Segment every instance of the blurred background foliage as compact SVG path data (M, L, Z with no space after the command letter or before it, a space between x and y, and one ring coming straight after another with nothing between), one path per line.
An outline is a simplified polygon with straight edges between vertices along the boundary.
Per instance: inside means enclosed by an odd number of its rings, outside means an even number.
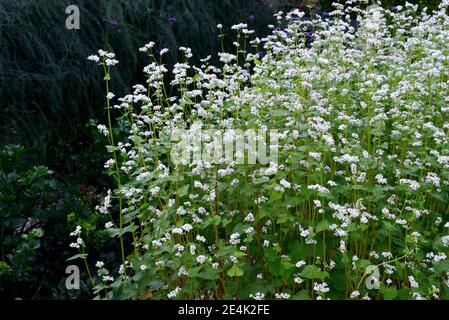
M115 258L109 256L117 248L112 247L103 227L105 216L91 214L97 200L96 191L92 186L83 185L77 186L68 184L56 173L44 166L29 166L30 159L25 157L26 149L19 145L9 145L0 150L0 299L65 298L86 295L86 291L67 292L64 285L65 268L69 263L65 260L74 253L69 246L70 240L68 235L76 225L82 225L85 241L94 247L92 254L98 254L107 261Z
M244 21L260 35L267 34L266 25L274 22L272 15L276 10L287 10L297 7L309 12L330 10L332 1L326 0L105 0L77 0L81 15L81 27L78 31L65 29L65 8L74 1L68 0L0 0L0 94L2 98L0 105L0 132L3 144L21 142L34 149L45 163L67 161L66 155L77 151L86 146L86 125L88 118L100 118L104 109L104 97L98 69L86 62L86 57L101 47L116 52L120 63L112 76L112 90L118 95L127 93L132 85L142 81L141 75L145 60L137 49L150 40L156 42L159 49L165 47L171 50L165 61L169 66L177 61L178 47L183 46L191 47L197 61L210 54L214 55L219 49L216 25L222 22L229 32L229 25ZM419 0L414 2L435 7L439 1ZM405 2L398 0L386 0L385 5L390 6ZM234 39L230 36L225 38L229 45Z
M166 47L171 50L165 61L169 66L177 61L178 47L183 46L191 47L197 59L216 53L220 44L217 35L216 24L221 23L227 26L243 21L262 34L268 23L274 21L271 14L281 6L275 3L268 4L258 0L99 0L80 0L76 2L80 9L81 25L80 30L68 30L65 26L65 8L74 2L70 0L18 0L14 1L0 0L0 88L1 102L0 127L3 143L24 143L37 151L43 161L59 161L58 154L70 146L75 152L85 144L86 121L90 118L100 118L104 109L104 96L98 68L87 62L86 57L100 48L108 49L116 53L120 63L112 75L112 90L117 94L126 94L132 85L141 81L141 71L146 61L138 49L150 40L157 42L157 50Z
M267 25L275 23L273 12L298 8L305 11L307 15L331 10L332 1L318 0L77 0L81 16L81 30L65 29L66 7L74 3L70 0L0 0L0 262L0 299L67 298L89 297L88 291L68 292L64 287L66 260L73 252L68 252L68 233L80 224L86 232L83 236L89 247L97 251L93 255L111 262L118 258L113 255L114 249L104 233L104 222L93 210L105 188L108 177L102 174L105 155L103 144L95 128L96 124L104 122L104 91L100 69L86 61L86 57L101 48L114 51L120 63L112 72L111 90L118 96L128 93L132 85L144 82L141 71L147 60L137 49L149 41L156 41L156 50L166 47L171 50L164 60L169 68L178 60L179 46L192 47L195 62L208 55L215 56L220 46L216 24L223 23L225 33L225 48L231 48L233 37L229 26L243 21L261 37L268 33ZM439 4L437 0L419 0L410 2L434 8ZM387 0L382 3L387 7L406 3L399 0Z

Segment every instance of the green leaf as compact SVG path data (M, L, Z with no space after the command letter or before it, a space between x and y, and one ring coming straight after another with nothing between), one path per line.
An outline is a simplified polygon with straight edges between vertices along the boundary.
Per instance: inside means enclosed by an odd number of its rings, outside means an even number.
M282 267L281 263L279 260L276 260L272 261L268 261L267 266L268 269L273 276L281 276L284 270Z
M271 203L276 201L282 198L283 194L282 192L274 191L273 191L271 195L269 201L268 199L267 203Z
M185 185L180 188L178 193L179 197L183 197L183 196L187 195L189 187L189 185L187 184Z
M399 289L398 294L398 298L401 300L408 300L410 297L410 289L408 288L401 288L403 289Z
M264 218L262 217L270 216L272 212L271 208L266 206L261 206L259 209L259 219Z
M271 110L270 115L272 115L276 117L277 116L284 116L282 117L287 116L289 115L289 112L286 110L280 109L273 109L275 110Z
M303 278L310 279L323 279L329 276L330 275L326 272L320 270L320 268L314 265L306 265L303 270L300 274Z
M284 200L284 204L289 205L298 205L303 204L306 200L305 198L296 196L297 197L287 197L285 201Z
M290 215L286 213L282 213L276 221L277 224L282 224L286 222L290 219Z
M316 227L316 233L318 233L325 230L329 230L329 226L330 226L328 221L326 220L324 220L320 222Z
M396 298L398 294L398 291L396 287L395 286L389 287L381 286L381 292L385 300L392 300Z
M111 288L113 289L112 294L112 299L125 300L129 299L138 294L137 288L137 284L133 283L129 281L116 280L115 282L111 284Z
M0 261L0 276L5 273L9 271L10 269L11 271L11 269L7 263L3 261Z
M213 216L212 217L211 215L210 220L213 225L217 225L218 226L221 222L222 218L221 220L221 216L215 215Z
M434 264L435 270L435 274L440 275L438 274L443 274L449 272L449 260L443 260L439 261Z
M362 185L352 185L352 189L355 190L357 190L368 191L367 187L366 187Z
M383 221L383 223L386 229L390 232L392 232L396 230L396 227L390 223L386 221Z
M247 256L247 253L239 251L235 251L233 255L236 257L242 257Z
M308 290L304 290L306 289L299 291L299 292L291 298L294 300L308 300L310 299Z
M122 235L129 232L133 232L138 229L138 226L134 225L130 225L122 229ZM118 237L120 234L120 228L111 228L107 230L110 236L113 237Z
M253 184L257 185L258 184L263 184L269 181L270 179L268 177L262 176L264 177L257 178L253 180Z
M435 193L431 193L431 196L436 199L439 200L444 203L447 203L448 198L447 193L443 192L437 193L439 192L433 192Z
M228 270L227 275L231 277L239 277L243 276L244 273L243 270L236 265L235 264Z
M88 254L77 254L65 260L68 261L69 261L77 259L83 259L87 258Z
M204 266L198 274L198 276L197 277L202 279L209 280L214 280L219 279L219 270L215 269L211 266Z
M292 263L288 261L282 261L281 263L282 267L286 270L288 270L295 267L296 266Z
M356 264L357 269L361 271L361 272L365 272L367 269L371 264L372 263L368 260L364 259L359 259L361 260L357 260L355 264Z

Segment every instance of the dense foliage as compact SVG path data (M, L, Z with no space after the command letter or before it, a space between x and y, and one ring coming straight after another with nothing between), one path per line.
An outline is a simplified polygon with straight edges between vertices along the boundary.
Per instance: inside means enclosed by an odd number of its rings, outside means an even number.
M449 245L448 192L448 15L447 4L432 0L412 0L419 8L399 0L384 0L381 9L365 9L376 1L357 1L360 11L349 7L351 2L320 0L120 0L76 1L81 10L81 30L65 29L66 8L72 1L0 0L0 192L0 299L180 298L223 299L324 299L448 299ZM251 163L251 142L265 139L279 148L272 164ZM231 141L246 141L249 153L234 153L236 163L216 159L221 145ZM72 263L81 268L81 290L67 290L65 268ZM100 46L108 50L89 57L103 67L85 63L85 58ZM380 288L373 288L373 272L380 271ZM202 151L191 145L199 135L203 140ZM194 158L174 161L184 151ZM133 84L145 82L121 99ZM178 129L183 140L170 139ZM346 9L332 7L333 2L345 4ZM272 14L281 9L288 13Z
M111 157L105 164L117 184L96 210L111 220L104 226L121 247L121 263L114 265L96 261L95 292L99 298L278 299L449 299L449 229L448 208L449 174L448 70L449 2L444 0L437 11L429 13L409 4L391 9L367 5L366 1L354 0L336 6L331 13L309 20L298 10L277 14L278 25L269 36L259 39L246 24L233 25L235 50L231 53L219 53L220 65L212 66L206 58L198 67L191 64L192 50L182 47L183 61L174 66L169 87L163 80L168 71L163 64L166 50L156 53L152 41L140 49L151 61L143 70L148 79L146 85L136 85L132 94L117 100L109 85L112 70L118 62L114 53L101 50L88 58L101 66L104 73L109 121L97 127L105 136ZM267 165L249 163L251 152L234 152L230 163L221 156L224 140L263 141L269 129L276 129L278 133L270 133L270 143L278 148L278 156ZM74 240L71 246L89 255L82 226L70 233ZM118 113L129 135L118 140L112 129L110 115ZM169 139L174 130L185 130L180 144ZM259 130L256 135L243 137L242 130ZM376 267L381 277L368 279ZM184 150L190 157L174 161ZM193 142L201 139L201 150Z
M104 112L101 86L92 74L92 68L84 63L85 56L100 44L106 47L118 48L117 53L126 58L114 73L113 84L116 92L126 92L128 85L143 79L138 72L143 65L136 52L143 41L153 40L161 47L176 48L181 45L188 45L201 54L218 51L220 43L216 36L216 23L221 22L228 26L243 19L262 32L278 5L269 6L262 1L151 1L147 0L77 1L81 14L81 27L78 31L65 29L66 8L72 1L40 1L22 0L14 1L0 0L0 93L3 98L0 104L0 177L0 223L1 229L0 298L89 297L89 292L67 292L64 285L66 260L70 255L67 250L68 230L78 224L88 231L84 240L108 261L115 262L114 247L110 248L104 240L104 232L98 231L97 226L103 227L105 219L91 214L108 180L102 173L105 156L98 143L98 134L92 134L92 125L96 126L97 120L88 118L102 118ZM175 49L167 57L167 66L172 65L178 58ZM10 146L10 142L23 144L27 147Z
M67 234L73 225L81 224L92 236L92 241L86 240L96 248L106 249L105 235L96 230L97 222L101 217L91 215L92 205L88 205L97 201L95 194L91 191L69 188L60 178L56 177L54 172L43 166L28 168L25 156L26 150L23 146L10 145L0 151L0 298L5 299L17 298L26 299L49 297L61 298L72 295L65 288L64 284L66 260L69 255Z

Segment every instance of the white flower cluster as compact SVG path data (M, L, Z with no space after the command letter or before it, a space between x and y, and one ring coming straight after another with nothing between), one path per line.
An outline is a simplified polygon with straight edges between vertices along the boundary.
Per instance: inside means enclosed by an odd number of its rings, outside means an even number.
M145 257L147 270L130 266L120 273L120 281L129 281L124 271L137 273L150 270L156 274L154 283L164 283L154 294L160 298L191 297L199 298L210 290L208 279L214 279L217 287L211 291L216 298L227 297L261 299L268 298L287 299L306 292L309 298L325 299L335 296L347 299L375 299L365 287L351 284L343 290L333 286L343 278L362 283L365 264L380 265L386 287L409 288L411 298L431 299L446 293L435 291L448 277L444 265L449 245L447 206L449 194L449 102L447 68L449 61L448 1L443 1L439 10L422 14L411 4L391 10L377 6L366 9L355 0L336 5L329 17L317 16L311 21L299 10L277 14L280 24L265 37L253 39L246 23L231 26L237 36L234 53L218 53L219 66L212 66L210 57L203 59L200 66L191 65L192 51L182 47L183 62L175 64L170 73L155 55L164 55L167 51L153 52L154 42L140 48L152 61L143 69L148 83L133 87L134 93L117 99L128 136L114 147L120 156L107 161L105 166L126 183L112 193L123 196L119 218L112 213L110 190L97 211L111 216L105 227L120 226L133 242L133 258ZM247 139L235 133L255 128L266 130L277 129L278 160L248 165L236 163L240 159L254 156ZM223 152L223 140L216 139L210 130L225 130L224 140L241 144L245 148L231 153L232 162L212 163L210 154ZM114 54L102 50L88 59L108 67L116 64ZM187 134L178 149L172 141L178 128ZM79 249L83 244L78 227L71 235L79 239L70 245ZM236 293L225 292L228 277L236 284ZM191 161L174 163L171 158L182 154ZM101 134L111 134L106 126L98 125ZM198 139L206 142L204 149L192 143ZM261 136L256 134L257 145L263 145ZM116 99L112 93L106 92L108 100ZM396 290L386 290L382 295L393 294Z

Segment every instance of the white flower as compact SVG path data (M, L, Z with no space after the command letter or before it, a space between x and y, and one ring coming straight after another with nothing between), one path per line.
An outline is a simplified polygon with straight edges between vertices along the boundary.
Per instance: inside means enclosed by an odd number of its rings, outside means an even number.
M236 56L232 54L222 52L218 54L220 58L220 61L226 64L228 64L232 62L232 61L236 59Z
M256 292L254 295L252 294L249 295L249 297L255 300L263 300L263 299L265 296L266 295L260 292Z
M344 253L345 251L346 253L346 245L344 240L340 240L340 246L339 248L340 252Z
M105 136L108 136L109 134L109 132L106 126L101 124L100 123L97 127L100 132Z
M298 276L297 275L294 279L294 281L296 284L300 284L303 283L304 280L302 279Z
M147 52L152 48L153 48L155 44L154 42L150 42L146 44L144 45L146 46L139 48L139 51L143 52Z
M202 255L200 255L196 257L196 259L199 264L203 264L206 260L206 256Z
M103 276L102 279L104 282L113 282L114 280L115 279L111 276L107 275L108 276Z
M290 294L284 293L276 293L275 296L276 299L288 299L290 298Z
M437 174L430 172L428 172L427 177L426 175L425 181L427 184L431 184L435 186L436 187L440 187L440 179Z
M254 230L254 228L253 227L249 227L247 228L243 231L247 234L249 234L253 232Z
M231 29L234 30L238 30L243 29L248 27L247 24L241 23L231 26Z
M240 234L238 233L234 233L230 235L230 238L229 243L235 245L240 243Z
M158 186L156 186L154 187L149 190L151 195L151 196L155 197L159 192L160 191L160 187Z
M377 174L375 177L376 181L380 184L385 184L387 183L387 179L385 178L384 177L382 174Z
M196 236L196 240L204 243L206 242L206 238L204 236L198 235Z
M314 282L314 291L316 291L318 293L326 293L330 291L329 287L328 287L327 283L323 282L322 283Z
M167 298L170 299L171 299L177 296L181 290L181 288L180 287L176 287L173 291L171 291L167 294Z
M183 233L183 229L181 228L173 228L172 231L173 234L181 234Z
M106 97L107 97L107 99L111 100L112 99L116 96L111 92L109 92Z
M283 187L287 189L291 188L291 186L290 182L286 181L288 180L282 179L280 182L280 183Z
M315 160L317 161L321 161L321 154L317 152L309 152L309 156Z
M192 230L193 228L194 227L190 224L185 224L181 227L184 231L188 232Z
M93 61L98 63L100 59L97 55L91 55L87 57L88 60Z
M419 288L419 284L416 281L412 275L411 275L407 277L409 278L408 279L411 287L414 288Z
M105 62L107 66L113 66L119 63L119 61L115 59L106 59Z
M104 199L104 202L102 206L96 206L96 210L103 214L107 214L110 207L111 207L111 203L112 191L108 189L107 194ZM113 161L110 165L114 164L114 162ZM109 167L109 164L108 165Z
M441 239L442 242L445 247L448 247L449 245L449 235L445 235L447 236L443 236Z
M400 179L399 183L400 182L402 184L407 184L410 188L411 189L415 191L420 188L420 186L418 182L414 180L408 179Z
M81 226L77 225L75 231L71 232L70 235L71 236L79 236L81 233Z
M187 276L188 274L187 270L186 270L185 266L181 266L178 271L178 275L179 277L183 276Z
M105 224L105 228L108 229L112 228L113 227L113 223L110 221L106 223Z
M359 161L359 157L357 156L353 156L349 154L344 154L343 156L339 157L334 157L334 160L338 163L350 163L355 164Z
M97 261L95 265L97 268L102 268L104 266L104 262L102 261Z
M254 220L254 216L251 212L249 213L248 213L244 220L244 221L253 222Z
M121 264L118 271L119 274L124 274L124 268L123 264Z
M69 245L70 247L79 249L80 247L81 246L77 243L70 243Z

